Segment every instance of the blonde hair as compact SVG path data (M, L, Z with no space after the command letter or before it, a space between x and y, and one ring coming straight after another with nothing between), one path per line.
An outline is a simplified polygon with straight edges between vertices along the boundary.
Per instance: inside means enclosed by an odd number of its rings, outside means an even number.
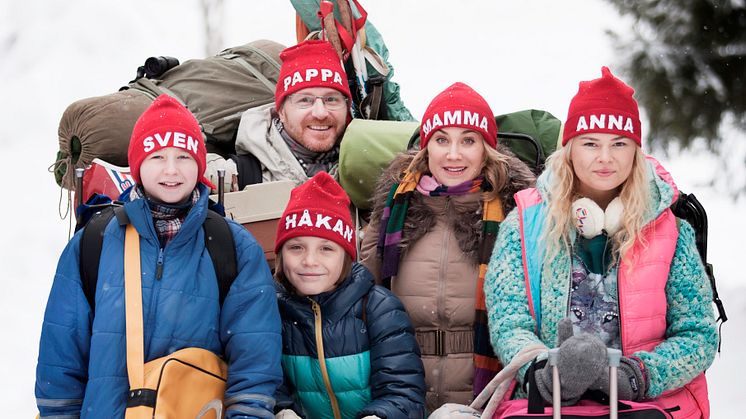
M571 207L573 202L580 197L577 192L578 179L575 174L570 157L573 140L571 139L566 146L559 149L548 158L546 166L552 176L548 179L547 218L544 235L547 245L546 260L554 258L562 247L569 250L571 246L570 237L570 232L574 231L575 227L571 214ZM620 230L612 236L612 260L614 264L620 257L624 259L629 249L641 238L640 234L645 224L645 218L650 206L650 193L647 175L647 166L644 154L637 146L632 169L628 178L621 186L619 196L624 208ZM644 240L640 242L645 246Z
M500 152L488 145L485 140L484 145L485 152L482 159L482 166L481 173L492 187L491 190L483 192L482 200L489 201L498 196L500 192L506 185L508 181L509 165L508 156ZM429 156L427 148L422 148L414 157L407 169L410 173L430 173L428 163Z

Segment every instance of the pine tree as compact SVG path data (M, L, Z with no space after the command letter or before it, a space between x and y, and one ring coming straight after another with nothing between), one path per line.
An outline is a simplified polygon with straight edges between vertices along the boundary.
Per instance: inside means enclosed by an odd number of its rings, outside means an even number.
M720 127L724 120L732 121L737 128L746 131L746 2L738 0L607 0L617 8L623 16L630 16L636 21L631 34L612 34L619 55L618 64L636 90L636 96L649 118L646 139L652 144L666 147L673 142L686 148L697 138L704 138L711 150L724 155L728 150L717 150L722 140Z

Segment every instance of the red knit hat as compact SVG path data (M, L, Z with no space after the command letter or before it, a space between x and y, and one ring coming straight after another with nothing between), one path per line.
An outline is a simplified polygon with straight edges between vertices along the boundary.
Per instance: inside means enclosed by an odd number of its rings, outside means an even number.
M132 177L140 185L140 167L144 159L150 154L163 148L170 147L180 148L186 151L196 160L198 167L198 173L202 176L200 182L215 190L215 187L204 175L206 167L206 149L199 123L190 111L173 98L164 94L156 98L154 102L143 112L134 125L128 151L128 160Z
M337 243L354 259L356 258L356 246L354 226L352 222L349 206L350 201L347 195L340 185L327 173L322 171L318 173L301 185L293 189L287 206L278 223L275 248L275 253L279 253L282 246L289 239L302 236L312 236L327 239Z
M457 82L448 87L431 101L423 117L420 132L420 148L424 149L434 132L440 129L448 127L460 127L474 130L481 133L486 143L495 149L497 141L497 127L493 112L484 98L465 83Z
M282 64L278 81L276 85L275 100L276 109L279 109L286 96L305 88L314 87L323 87L336 89L342 93L352 102L352 99L345 71L337 54L330 42L318 40L308 40L294 46L287 48L280 53Z
M608 67L603 66L602 71L602 77L594 80L580 82L578 92L572 100L569 107L567 121L565 122L562 143L563 147L570 139L585 133L610 133L629 138L641 146L641 126L639 115L638 105L633 96L634 90L611 73Z

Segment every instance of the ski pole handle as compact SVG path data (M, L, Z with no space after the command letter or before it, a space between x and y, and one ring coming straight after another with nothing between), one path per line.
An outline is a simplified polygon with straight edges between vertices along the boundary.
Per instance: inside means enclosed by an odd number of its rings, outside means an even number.
M548 364L552 369L552 387L553 419L561 419L561 387L558 366L559 348L554 348L549 350L548 355Z
M75 168L75 186L76 204L76 208L83 204L83 178L85 170L84 168Z
M620 350L611 348L607 348L607 355L609 366L609 397L610 419L618 419L618 391L617 372L622 354Z
M217 169L218 181L218 202L221 206L224 205L224 187L225 173L226 173L225 169Z

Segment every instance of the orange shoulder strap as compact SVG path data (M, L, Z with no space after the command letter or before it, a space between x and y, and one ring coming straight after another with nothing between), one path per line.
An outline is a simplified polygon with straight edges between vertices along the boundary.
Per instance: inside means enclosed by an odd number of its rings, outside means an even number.
M128 224L126 228L124 262L125 288L126 328L127 366L130 389L139 389L144 387L144 350L142 298L140 252L139 235L132 224Z

